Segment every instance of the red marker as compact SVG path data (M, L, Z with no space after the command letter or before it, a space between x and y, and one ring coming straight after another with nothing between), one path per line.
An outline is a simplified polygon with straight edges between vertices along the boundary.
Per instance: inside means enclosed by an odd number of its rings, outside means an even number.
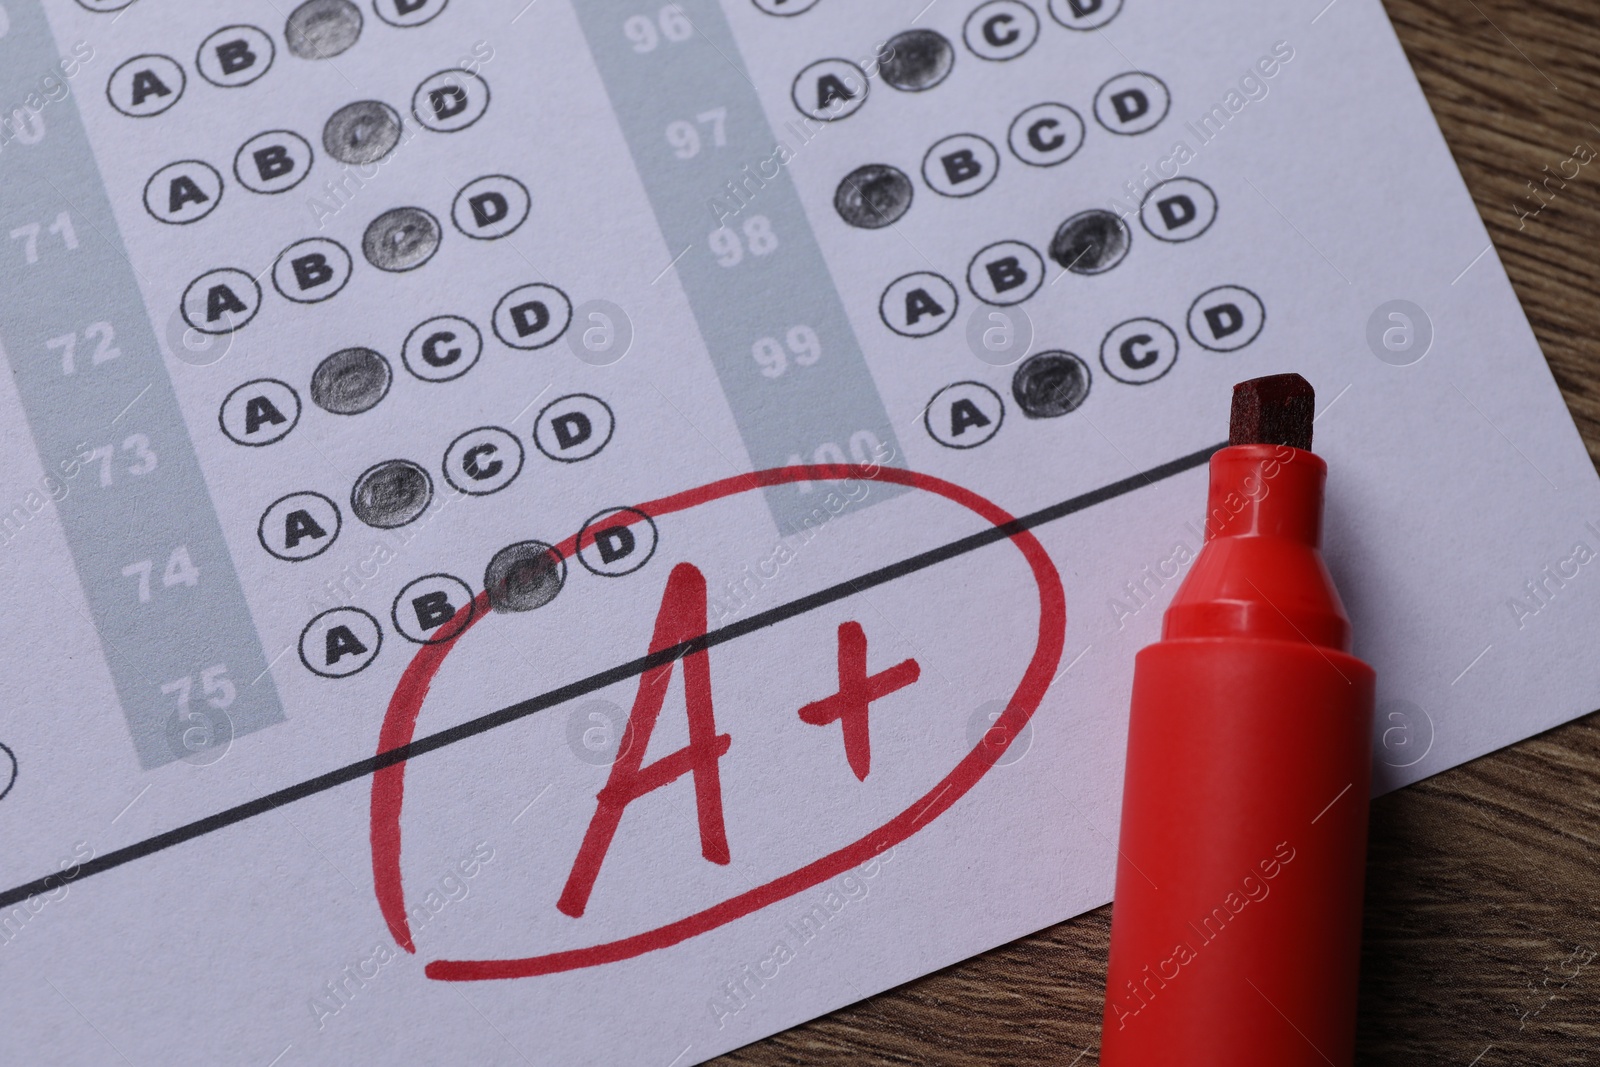
M1319 552L1326 464L1310 451L1315 394L1300 375L1277 375L1236 385L1229 444L1211 459L1205 545L1166 613L1161 641L1142 650L1136 659L1100 1063L1108 1067L1350 1067L1353 1058L1375 674L1350 653L1350 626Z

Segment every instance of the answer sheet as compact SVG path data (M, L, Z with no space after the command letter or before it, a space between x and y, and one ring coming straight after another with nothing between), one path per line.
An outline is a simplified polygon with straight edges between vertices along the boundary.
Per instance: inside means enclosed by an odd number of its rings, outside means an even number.
M0 1062L23 1064L694 1064L1104 903L1111 897L1130 672L1203 539L1207 457L1224 438L1233 383L1298 370L1317 387L1316 450L1330 462L1327 556L1380 689L1373 763L1379 789L1397 788L1600 706L1600 483L1380 4L1374 0L878 0L320 0L200 5L173 0L2 0L0 26L0 583L10 638L0 645ZM1290 840L1315 846L1315 812L1285 813Z

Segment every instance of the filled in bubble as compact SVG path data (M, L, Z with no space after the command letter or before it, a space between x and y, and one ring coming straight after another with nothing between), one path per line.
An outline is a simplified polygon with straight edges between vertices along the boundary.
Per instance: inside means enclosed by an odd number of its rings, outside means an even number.
M1055 418L1077 409L1088 396L1090 385L1090 371L1082 359L1070 352L1048 351L1031 356L1018 367L1013 379L1013 397L1025 415L1032 419Z
M363 20L360 10L351 0L308 0L290 13L285 26L285 38L291 53L302 59L327 59L343 53L355 44L361 33Z
M896 89L913 92L922 91L936 86L946 78L952 69L955 57L954 49L949 40L934 30L913 29L898 34L889 40L882 50L880 72L885 82Z
M886 164L868 164L853 171L842 180L836 192L834 205L841 218L854 228L875 229L891 225L899 220L909 209L913 196L913 183L902 171Z
M362 245L364 255L372 265L384 271L401 272L415 269L428 261L438 249L441 235L440 223L432 214L418 207L398 207L382 213L369 224L364 234Z
M369 348L353 347L335 352L320 363L313 374L310 387L311 398L316 405L331 413L343 415L359 414L369 410L384 398L392 382L392 371L388 362L381 354Z
M412 522L426 510L431 501L433 489L431 478L424 468L408 460L397 459L383 462L371 467L358 478L351 495L351 511L365 524L381 529L397 528Z
M396 111L380 101L364 100L348 104L336 111L325 124L322 141L325 149L331 157L346 164L361 165L377 162L387 156L398 143L401 131L401 121Z
M498 612L527 612L547 604L559 593L564 583L566 568L564 558L550 545L541 541L531 540L510 545L496 553L486 569L484 583L491 608Z

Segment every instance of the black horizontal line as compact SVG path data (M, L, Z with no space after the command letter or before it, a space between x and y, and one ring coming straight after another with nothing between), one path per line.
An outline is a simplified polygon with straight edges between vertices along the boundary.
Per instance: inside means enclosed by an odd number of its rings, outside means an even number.
M628 679L692 653L705 650L963 555L1205 464L1222 443L1189 454L1121 480L818 591L680 643L415 740L93 858L73 867L0 892L0 909L235 824L497 728Z

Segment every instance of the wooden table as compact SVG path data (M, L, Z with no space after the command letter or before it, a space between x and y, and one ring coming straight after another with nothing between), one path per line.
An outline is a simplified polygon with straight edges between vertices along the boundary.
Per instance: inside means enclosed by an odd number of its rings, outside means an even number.
M1372 808L1358 1061L1364 1064L1427 1065L1600 1064L1600 717L1594 715L1381 799ZM1600 4L1593 0L1386 0L1391 17L1592 455L1600 460L1600 160ZM722 1065L962 1064L1094 1064L1097 1058L1110 910L1108 906L728 1055ZM1528 184L1558 172L1580 144L1592 160L1533 217L1519 218L1539 207Z

